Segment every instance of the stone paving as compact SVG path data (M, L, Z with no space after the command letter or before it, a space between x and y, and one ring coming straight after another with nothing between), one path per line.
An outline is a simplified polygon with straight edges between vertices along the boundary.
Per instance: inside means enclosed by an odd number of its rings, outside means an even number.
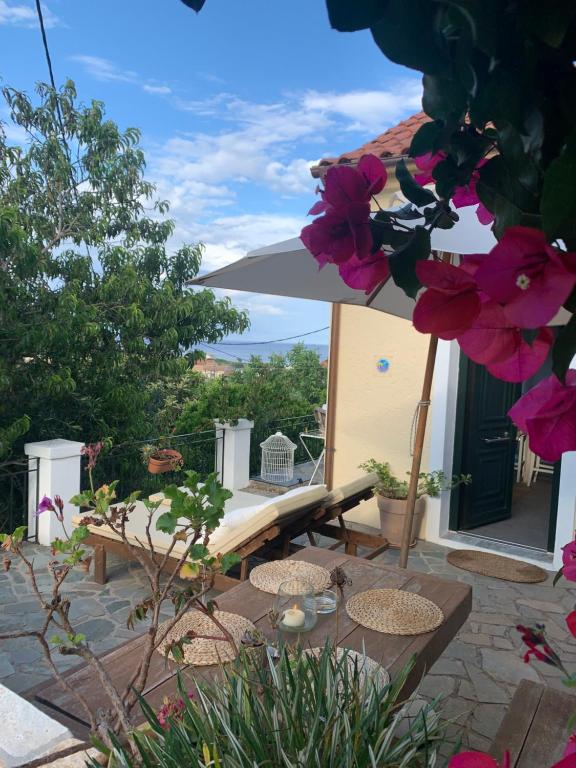
M562 690L561 674L553 668L537 662L527 665L522 660L522 646L515 624L540 622L545 624L550 638L568 668L576 671L576 644L566 629L564 618L576 602L576 591L562 582L552 588L552 576L543 584L518 584L480 576L456 568L445 562L446 548L420 541L410 555L409 569L467 582L473 586L473 611L466 624L422 682L420 692L425 698L444 693L443 712L463 726L464 743L475 749L486 749L495 733L518 682L524 678L543 682ZM74 573L68 591L72 599L71 615L76 621L77 630L90 638L96 651L102 652L134 636L126 627L126 620L131 608L147 593L141 568L135 564L117 563L110 557L109 582L105 587L99 586L83 573ZM42 615L28 586L22 569L15 560L10 571L0 573L0 629L4 631L35 627L41 623ZM0 682L18 693L50 677L34 639L0 641ZM40 574L48 557L47 549L28 544L29 554L33 553ZM399 552L387 551L376 560L395 565ZM61 657L57 663L64 670L77 663L75 658ZM48 585L48 576L40 575L40 586Z

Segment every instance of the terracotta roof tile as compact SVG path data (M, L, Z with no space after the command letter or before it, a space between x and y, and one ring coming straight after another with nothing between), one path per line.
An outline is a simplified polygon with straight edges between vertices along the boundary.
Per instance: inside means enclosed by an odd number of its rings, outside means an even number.
M319 164L311 169L312 175L316 177L321 176L328 167L338 164L353 163L357 162L362 155L372 153L383 159L390 157L396 157L407 154L412 138L422 124L431 120L424 112L419 112L402 121L397 125L389 129L373 140L354 150L344 153L338 157L322 159Z

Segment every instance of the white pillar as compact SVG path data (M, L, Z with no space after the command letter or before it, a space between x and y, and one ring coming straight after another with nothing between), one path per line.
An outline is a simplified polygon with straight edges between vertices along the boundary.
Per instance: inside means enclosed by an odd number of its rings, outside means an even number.
M39 500L46 495L53 499L56 494L60 495L64 501L64 524L70 534L72 517L78 512L77 508L69 503L70 498L80 492L80 459L83 442L55 439L25 444L24 450L32 465L29 477L37 487ZM28 509L29 531L37 530L39 544L47 545L58 536L62 536L62 528L54 513L46 511L35 520L31 516L36 514L36 509ZM34 504L35 506L36 494L30 494ZM35 472L37 459L39 471Z
M229 490L236 490L246 487L249 482L251 431L255 422L242 418L233 425L227 422L221 422L215 420L217 443L216 469L221 483Z

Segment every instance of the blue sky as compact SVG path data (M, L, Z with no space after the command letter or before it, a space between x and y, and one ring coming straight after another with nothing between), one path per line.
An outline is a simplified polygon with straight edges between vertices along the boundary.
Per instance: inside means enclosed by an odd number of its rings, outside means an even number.
M73 78L83 101L104 100L108 115L122 127L139 126L148 163L148 178L158 185L159 194L171 202L171 216L177 221L174 243L203 241L206 247L204 269L208 270L234 261L251 249L299 234L313 200L316 184L308 171L320 158L353 149L419 109L420 83L416 74L386 62L367 33L341 34L330 29L323 0L209 0L199 16L175 0L49 0L44 5L50 47L57 81ZM3 83L31 92L36 82L48 77L32 0L0 0L0 73ZM250 294L236 294L233 301L250 311L252 327L245 339L266 340L297 334L328 325L328 305ZM325 342L327 333L309 337L309 342Z

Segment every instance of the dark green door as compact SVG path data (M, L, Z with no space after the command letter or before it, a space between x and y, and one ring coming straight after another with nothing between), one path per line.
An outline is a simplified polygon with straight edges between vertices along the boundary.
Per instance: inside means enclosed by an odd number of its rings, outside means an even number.
M511 511L516 445L516 429L506 413L521 394L521 385L507 383L492 377L485 368L467 360L465 367L464 408L461 441L461 472L472 475L472 484L462 488L459 494L459 530L466 530L511 517Z

